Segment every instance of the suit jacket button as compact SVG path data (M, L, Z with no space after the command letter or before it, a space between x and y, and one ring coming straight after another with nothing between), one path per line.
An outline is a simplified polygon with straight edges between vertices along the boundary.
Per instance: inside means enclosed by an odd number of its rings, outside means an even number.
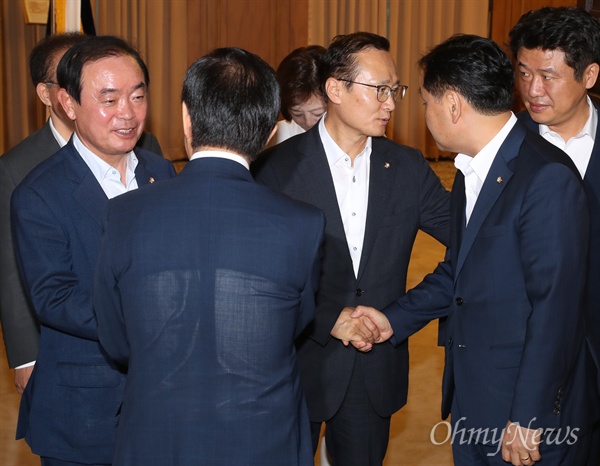
M463 303L464 302L462 298L461 297L457 297L455 300L455 304L458 306L461 306Z
M363 295L364 291L361 289L359 288L355 290L355 295L359 297Z

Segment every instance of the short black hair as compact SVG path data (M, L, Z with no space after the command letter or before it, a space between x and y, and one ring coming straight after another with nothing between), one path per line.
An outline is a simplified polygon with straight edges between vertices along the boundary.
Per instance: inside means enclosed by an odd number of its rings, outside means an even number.
M280 89L274 69L258 56L240 48L230 47L217 49L193 63L187 71L183 84L182 97L190 115L192 127L192 148L196 150L203 147L216 147L242 155L253 161L263 149L277 121L280 107Z
M299 105L308 100L314 95L323 96L319 78L319 72L326 49L319 45L310 45L306 47L301 47L294 50L283 59L277 69L277 75L281 90L281 113L287 121L291 121L290 108Z
M525 13L509 33L509 47L516 60L519 48L550 50L561 50L565 55L566 64L574 70L575 80L581 81L586 67L593 63L600 63L600 22L584 10L576 7L547 7Z
M487 115L494 115L511 110L514 92L514 71L510 59L497 43L489 39L475 35L461 34L456 34L435 47L419 60L419 65L423 71L423 86L434 98L439 99L449 90L454 90L463 96L476 111Z
M52 68L56 54L65 52L74 45L87 39L90 36L77 32L68 32L68 33L48 35L39 41L33 48L29 56L29 62L30 74L33 85L36 86L40 83L49 82L55 79Z
M331 77L351 81L355 80L359 72L357 64L357 54L365 50L374 49L389 52L390 48L390 43L385 37L369 32L357 32L349 34L336 36L328 47L323 59L323 63L321 69L321 91L327 103L328 99L325 89L326 80ZM352 83L344 82L348 88L352 88Z
M146 65L138 52L130 43L123 39L115 36L105 35L107 36L93 36L73 46L64 54L59 63L57 69L57 78L60 87L64 88L71 97L79 104L81 95L81 78L84 65L91 62L95 62L104 58L111 57L130 56L136 60L144 76L144 83L148 88L149 82L149 74Z

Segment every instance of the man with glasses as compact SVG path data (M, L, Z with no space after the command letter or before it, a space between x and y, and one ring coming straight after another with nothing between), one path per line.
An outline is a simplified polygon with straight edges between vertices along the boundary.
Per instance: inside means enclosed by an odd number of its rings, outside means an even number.
M416 233L420 228L447 245L448 240L449 196L419 151L396 143L384 137L391 113L406 91L406 86L400 86L387 39L372 33L358 32L336 37L325 54L321 78L327 109L325 116L309 131L285 141L266 152L257 169L257 179L277 190L323 209L327 219L325 244L315 321L297 341L301 378L307 398L315 452L317 447L321 424L325 421L327 447L335 466L373 466L382 464L387 448L391 415L406 403L408 383L408 345L406 341L394 348L389 344L373 347L371 352L361 353L347 342L354 340L373 340L378 337L377 329L366 319L352 319L344 307L368 303L386 305L405 293L407 268Z

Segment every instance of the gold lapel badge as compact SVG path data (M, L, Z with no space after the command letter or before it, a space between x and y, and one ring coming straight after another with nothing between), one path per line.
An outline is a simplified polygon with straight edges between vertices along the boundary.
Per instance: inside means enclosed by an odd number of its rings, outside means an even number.
M150 184L154 183L155 181L156 180L152 177L150 177L149 180L148 180Z
M503 179L500 175L499 177L497 177L496 181L499 185L500 184L503 182Z
M388 169L390 166L389 162L385 162L384 164L384 168Z

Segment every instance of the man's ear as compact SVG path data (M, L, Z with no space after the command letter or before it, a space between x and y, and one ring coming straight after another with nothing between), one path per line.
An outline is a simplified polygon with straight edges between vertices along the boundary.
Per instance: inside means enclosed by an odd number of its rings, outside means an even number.
M192 145L192 124L190 115L185 102L182 102L182 115L184 138L184 142L186 151L188 158L192 156L194 151Z
M325 87L325 91L329 101L336 104L340 102L340 95L342 83L338 80L332 77L331 77L326 80Z
M591 89L595 84L597 80L599 72L600 66L598 63L591 63L585 70L583 75L583 79L587 89Z
M48 86L44 83L38 83L36 86L36 92L39 98L45 106L50 107L52 106L49 94L49 90Z
M77 105L73 97L70 96L64 88L60 88L57 94L57 98L64 110L64 111L68 118L74 121L76 120L76 111L75 109Z
M455 91L450 90L445 93L444 98L445 103L446 101L447 108L451 116L452 122L454 124L456 124L460 117L462 112L462 100L460 95Z

